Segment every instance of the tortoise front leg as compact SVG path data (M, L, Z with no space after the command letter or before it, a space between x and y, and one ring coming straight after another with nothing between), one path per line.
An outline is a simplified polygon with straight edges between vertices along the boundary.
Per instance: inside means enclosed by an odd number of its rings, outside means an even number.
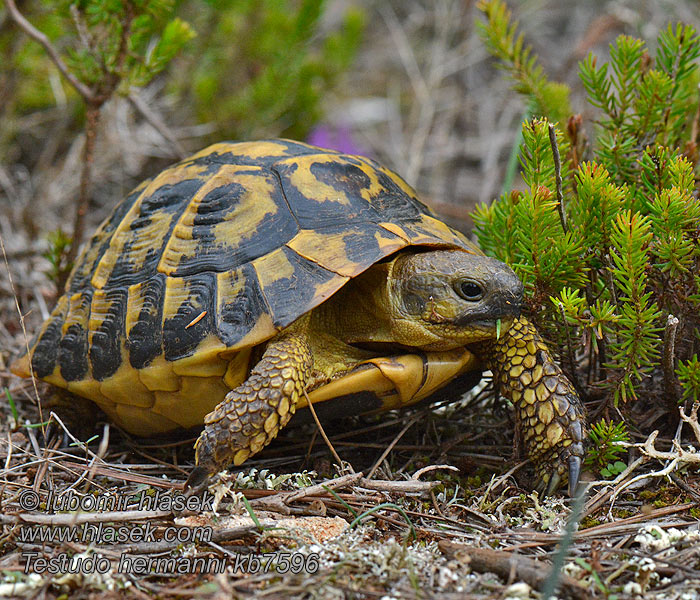
M577 483L584 454L583 444L585 428L584 408L573 386L563 373L532 324L521 316L505 335L498 340L481 344L480 355L492 372L502 394L513 402L529 458L533 461L538 475L537 490L549 494L568 478L569 494L573 496Z
M310 378L313 364L313 357L304 335L299 333L284 333L269 343L265 352L246 380L230 392L226 396L204 420L205 426L195 445L197 466L187 480L186 487L197 487L212 475L232 464L238 466L269 443L287 423L295 411L296 405Z

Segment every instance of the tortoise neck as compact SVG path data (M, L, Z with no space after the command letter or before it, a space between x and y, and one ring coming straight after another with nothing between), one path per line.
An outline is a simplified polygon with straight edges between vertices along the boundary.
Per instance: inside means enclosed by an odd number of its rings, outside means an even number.
M326 302L315 309L311 317L312 325L331 334L346 344L372 342L394 342L391 331L392 311L386 280L390 277L394 261L375 265L350 281Z
M390 261L376 264L360 275L352 279L332 297L314 310L311 316L311 325L313 329L329 334L345 344L390 344L398 348L416 348L424 350L450 350L464 345L464 340L447 338L430 329L422 319L407 313L395 285L397 279L401 277L401 260L407 255L399 253Z

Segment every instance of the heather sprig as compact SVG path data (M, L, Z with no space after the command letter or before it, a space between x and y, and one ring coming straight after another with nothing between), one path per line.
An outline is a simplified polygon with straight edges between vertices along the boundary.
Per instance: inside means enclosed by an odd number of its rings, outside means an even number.
M579 73L590 104L597 110L591 137L585 134L582 117L550 108L541 96L553 85L519 32L503 0L484 0L478 5L486 17L480 28L487 47L515 81L514 89L537 107L533 114L547 115L523 122L520 152L522 186L475 210L474 217L479 243L487 253L510 263L525 283L527 311L547 337L569 359L567 368L574 371L584 396L597 397L620 407L643 396L667 405L675 390L668 387L679 386L684 402L697 398L700 391L700 365L696 354L700 341L700 202L697 189L698 94L700 39L692 25L670 25L657 38L653 56L643 40L621 35L612 43L608 63L591 54L579 63ZM563 208L557 202L553 148L546 133L550 122L555 126L561 162ZM615 432L601 425L597 431L598 441ZM617 463L613 456L606 456L599 466L604 469ZM670 314L680 321L671 331L668 327Z

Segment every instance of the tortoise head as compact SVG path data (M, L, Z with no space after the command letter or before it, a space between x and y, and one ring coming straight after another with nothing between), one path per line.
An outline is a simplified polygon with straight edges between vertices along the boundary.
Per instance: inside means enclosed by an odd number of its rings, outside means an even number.
M435 250L400 255L394 262L388 288L395 334L399 343L419 347L426 350L444 350L496 337L499 324L502 332L507 331L520 313L523 291L522 283L507 265L495 259L458 250Z

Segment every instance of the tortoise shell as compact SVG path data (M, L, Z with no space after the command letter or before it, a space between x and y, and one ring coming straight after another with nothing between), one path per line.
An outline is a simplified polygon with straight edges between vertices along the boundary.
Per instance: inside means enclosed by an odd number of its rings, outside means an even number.
M198 425L228 391L246 379L252 350L330 297L347 282L377 262L408 246L457 247L479 255L483 253L463 236L434 217L406 181L374 161L283 139L257 142L216 143L142 183L120 203L98 229L79 258L60 300L29 349L35 376L96 402L111 418L131 432L142 435ZM28 377L30 368L26 356L13 370Z

